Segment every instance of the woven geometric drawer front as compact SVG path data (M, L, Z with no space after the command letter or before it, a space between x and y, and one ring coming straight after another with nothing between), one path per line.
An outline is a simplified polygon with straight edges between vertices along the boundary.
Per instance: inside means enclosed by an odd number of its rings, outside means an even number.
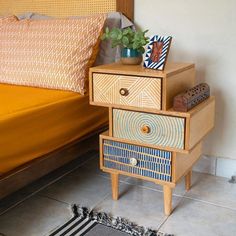
M129 139L130 140L167 147L173 148L184 149L184 140L185 120L184 118L167 116L154 114L137 112L115 109L113 109L113 136L117 138Z
M115 141L107 140L103 140L103 163L104 167L142 176L148 177L165 181L171 182L171 161L172 157L171 152L150 148L134 145L124 143Z
M109 104L122 105L126 105L138 107L149 108L161 109L161 79L148 77L131 76L117 75L97 73L93 73L93 101L109 105Z

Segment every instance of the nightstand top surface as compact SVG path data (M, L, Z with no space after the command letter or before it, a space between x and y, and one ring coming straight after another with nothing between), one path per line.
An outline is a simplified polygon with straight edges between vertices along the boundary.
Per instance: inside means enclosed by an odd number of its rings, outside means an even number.
M167 64L164 71L162 71L151 69L144 68L142 65L124 65L118 62L119 63L116 63L104 65L93 67L90 69L92 72L111 73L118 74L137 75L144 76L165 77L171 76L173 75L189 69L194 67L195 65L192 63L167 63Z

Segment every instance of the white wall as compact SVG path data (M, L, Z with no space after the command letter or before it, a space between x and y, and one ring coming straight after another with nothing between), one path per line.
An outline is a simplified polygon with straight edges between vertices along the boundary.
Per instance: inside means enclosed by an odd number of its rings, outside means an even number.
M216 97L216 125L213 131L209 135L204 143L204 153L208 155L231 158L236 159L236 12L236 0L168 0L135 0L135 23L143 29L149 29L149 35L156 34L169 35L173 35L173 43L171 47L169 61L194 62L196 65L198 81L206 81L210 85L212 92Z

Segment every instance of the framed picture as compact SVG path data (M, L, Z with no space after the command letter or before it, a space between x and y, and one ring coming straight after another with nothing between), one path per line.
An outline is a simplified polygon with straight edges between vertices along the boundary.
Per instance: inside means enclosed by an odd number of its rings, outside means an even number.
M148 46L147 51L145 56L144 67L154 69L160 70L164 70L171 43L172 39L172 37L170 36L160 36L156 35L151 38L149 43Z

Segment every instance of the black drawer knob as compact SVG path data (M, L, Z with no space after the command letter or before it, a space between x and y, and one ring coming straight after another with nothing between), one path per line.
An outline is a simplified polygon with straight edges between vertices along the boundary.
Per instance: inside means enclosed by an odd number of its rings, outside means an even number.
M124 88L121 88L119 91L120 95L123 96L127 96L129 93L128 89Z

